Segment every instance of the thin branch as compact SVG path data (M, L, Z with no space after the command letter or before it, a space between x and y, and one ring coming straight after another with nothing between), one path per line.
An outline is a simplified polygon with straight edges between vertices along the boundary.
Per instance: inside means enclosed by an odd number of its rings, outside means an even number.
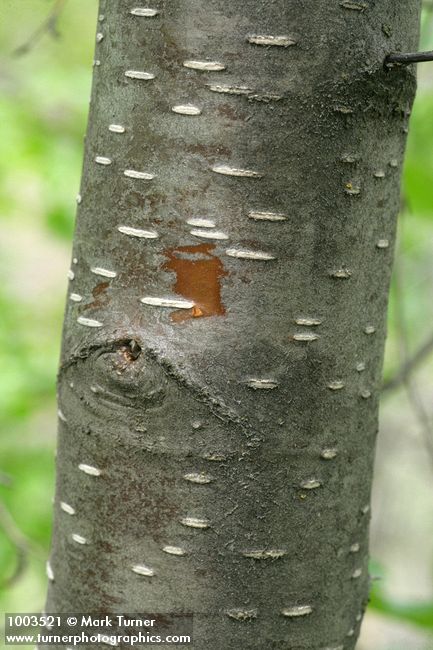
M412 407L414 413L421 427L424 443L430 462L433 468L433 438L431 422L422 400L415 382L409 373L405 377L403 381L409 401ZM409 337L407 329L407 322L403 299L402 282L402 272L401 257L397 257L394 271L396 296L396 305L397 309L396 314L397 326L400 333L400 347L403 366L410 364L409 349Z
M15 548L17 562L14 571L10 577L0 583L1 588L9 587L18 581L27 566L29 553L33 552L39 556L44 556L42 549L30 540L21 532L4 504L0 502L0 527L4 532L6 536Z
M17 562L12 575L1 583L1 587L10 587L19 580L27 565L27 559L29 547L28 542L16 525L6 507L0 502L0 526L3 530L6 536L14 546L17 558Z
M58 21L61 13L66 5L67 0L56 0L50 13L46 19L42 23L30 36L27 41L13 51L13 56L21 56L29 52L42 37L47 33L51 34L56 39L59 35L57 28Z
M433 332L428 339L421 345L411 358L408 358L402 365L396 375L386 382L384 382L382 389L382 395L397 388L405 382L420 363L426 359L433 351Z
M7 474L0 470L0 485L7 486L5 487L10 487L12 484L12 478Z
M385 65L389 67L393 66L394 64L405 65L409 65L415 63L433 61L433 51L424 51L426 52L406 53L390 53L385 59Z

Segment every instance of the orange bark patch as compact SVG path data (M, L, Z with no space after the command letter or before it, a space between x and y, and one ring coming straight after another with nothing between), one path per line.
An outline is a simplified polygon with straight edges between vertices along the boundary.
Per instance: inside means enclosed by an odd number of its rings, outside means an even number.
M221 278L227 275L220 259L210 252L215 248L215 244L201 244L197 245L173 248L164 252L168 259L162 268L176 273L176 280L173 288L176 293L195 303L193 308L186 310L176 310L170 315L173 321L179 323L189 319L221 315L225 315L225 309L221 297Z
M91 308L101 308L106 306L110 301L109 296L105 293L110 284L110 283L105 281L99 283L93 288L92 293L94 300L90 303L84 305L82 310L84 311Z

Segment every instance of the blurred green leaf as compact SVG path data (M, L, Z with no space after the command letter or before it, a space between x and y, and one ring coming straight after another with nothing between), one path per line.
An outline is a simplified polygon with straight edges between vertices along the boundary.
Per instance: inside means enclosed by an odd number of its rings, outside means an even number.
M423 628L433 629L433 601L424 603L399 603L392 601L385 596L381 587L376 582L371 591L369 604L369 608L389 617L397 618L402 622L413 624Z
M73 217L70 210L65 210L63 205L54 206L51 210L47 211L46 222L49 229L52 233L68 240L72 238L74 224Z

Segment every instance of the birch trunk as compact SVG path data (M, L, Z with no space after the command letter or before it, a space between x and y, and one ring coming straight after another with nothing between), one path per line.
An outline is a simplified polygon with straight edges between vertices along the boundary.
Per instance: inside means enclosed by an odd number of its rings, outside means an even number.
M132 0L101 1L91 105L69 287L59 381L59 431L55 517L47 611L132 612L194 612L196 650L279 648L295 650L353 650L368 597L368 537L369 507L387 308L405 138L415 86L414 67L383 69L386 53L417 49L419 1L241 0L154 0L146 7Z

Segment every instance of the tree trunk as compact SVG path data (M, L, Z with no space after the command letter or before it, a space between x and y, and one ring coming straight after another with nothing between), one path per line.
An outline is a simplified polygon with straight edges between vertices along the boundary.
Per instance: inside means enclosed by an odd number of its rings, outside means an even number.
M353 649L368 596L368 516L386 323L386 312L405 138L415 83L414 67L383 68L386 53L417 48L419 1L241 0L154 0L145 8L130 0L101 0L92 97L59 377L59 433L55 520L47 611L194 613L196 650L279 648L295 650Z

